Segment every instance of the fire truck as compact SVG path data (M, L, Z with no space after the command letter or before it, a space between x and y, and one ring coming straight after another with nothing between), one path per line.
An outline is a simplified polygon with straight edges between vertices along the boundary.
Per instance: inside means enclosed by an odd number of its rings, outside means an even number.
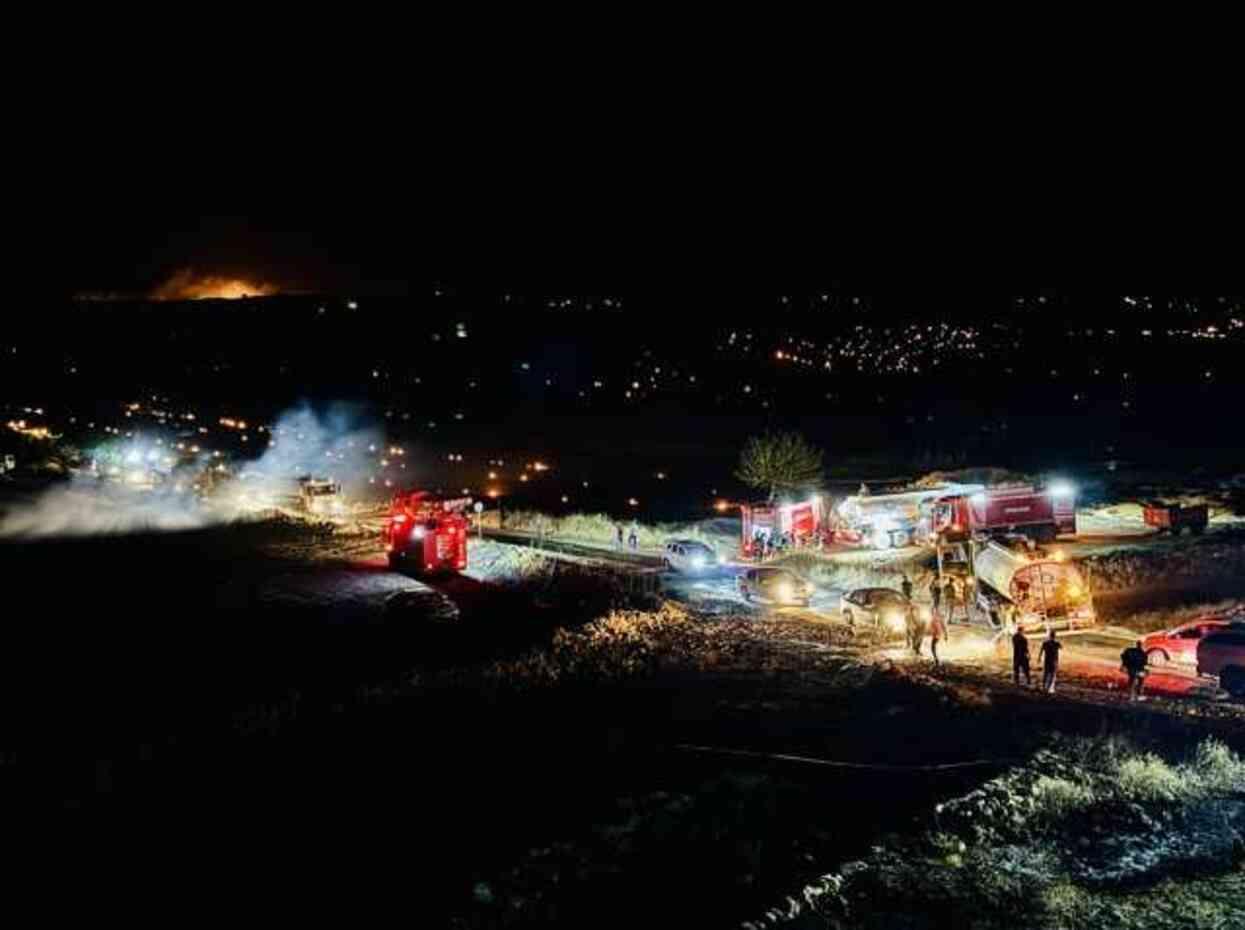
M1088 584L1077 567L1056 553L1049 553L1024 536L1012 535L970 543L972 569L977 582L978 605L985 611L1012 613L1019 628L1025 632L1046 629L1076 629L1094 626L1096 614Z
M443 500L423 491L397 493L392 501L382 537L391 569L405 568L420 574L433 574L462 571L467 566L467 543L469 524L464 512L471 502L470 498Z
M965 497L983 490L983 486L954 484L935 488L884 494L864 494L848 497L839 503L833 514L836 539L874 549L900 548L924 541L930 524L931 507L938 500Z
M1029 485L1005 486L943 496L934 501L929 520L929 533L931 540L946 542L965 541L975 534L994 535L1008 533L1019 533L1041 542L1052 542L1060 535L1076 534L1075 495L1070 485L1057 483L1048 488L1039 489Z
M822 511L821 496L815 495L800 502L741 504L741 553L744 558L756 557L756 546L759 541L788 534L796 545L805 545L818 540L823 534L825 523Z

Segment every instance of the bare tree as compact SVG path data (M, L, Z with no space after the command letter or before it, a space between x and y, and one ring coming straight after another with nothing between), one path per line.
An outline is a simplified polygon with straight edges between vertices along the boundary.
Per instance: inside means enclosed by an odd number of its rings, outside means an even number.
M771 502L783 491L797 492L817 488L822 481L823 453L812 446L798 433L772 433L750 438L742 451L736 477L749 486L766 491Z

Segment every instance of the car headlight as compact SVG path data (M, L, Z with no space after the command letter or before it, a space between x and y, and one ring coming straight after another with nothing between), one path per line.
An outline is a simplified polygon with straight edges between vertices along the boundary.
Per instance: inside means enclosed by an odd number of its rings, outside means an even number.
M781 583L775 587L775 593L778 600L784 601L788 601L792 599L792 590L790 584L786 583Z
M426 531L425 527L420 526L416 526L412 531L412 537L418 539L422 539L426 535Z

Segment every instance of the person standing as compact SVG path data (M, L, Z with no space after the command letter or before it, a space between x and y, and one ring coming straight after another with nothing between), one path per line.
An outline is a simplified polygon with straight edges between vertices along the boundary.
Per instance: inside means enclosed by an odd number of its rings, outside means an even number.
M1142 691L1147 673L1148 659L1139 639L1134 645L1127 648L1121 653L1121 666L1128 676L1128 688L1131 701L1143 700Z
M624 541L624 529L622 524L618 523L616 526L616 548L619 552L623 549Z
M628 541L629 548L634 551L638 550L638 526L633 522L631 526Z
M940 641L945 641L948 637L948 632L946 624L940 613L934 613L929 629L931 644L931 653L934 660L936 668L941 668L941 662L938 653L938 645Z
M1043 679L1043 689L1048 693L1054 693L1056 685L1060 651L1063 645L1057 641L1055 630L1051 629L1048 639L1044 641L1041 650L1042 665L1044 674Z
M1028 640L1017 626L1012 636L1013 656L1013 676L1014 684L1018 686L1022 672L1027 686L1031 686L1030 653Z
M955 614L956 604L959 599L960 588L958 579L954 577L949 577L946 582L944 595L947 603L947 617L948 621L953 620Z
M930 586L930 591L933 607L934 614L938 614L942 593L942 586L939 578L936 575Z
M910 602L907 606L906 619L908 638L914 655L920 656L921 642L924 637L924 626L916 605Z
M912 597L913 589L913 584L906 574L902 575L901 589L906 600L910 602Z

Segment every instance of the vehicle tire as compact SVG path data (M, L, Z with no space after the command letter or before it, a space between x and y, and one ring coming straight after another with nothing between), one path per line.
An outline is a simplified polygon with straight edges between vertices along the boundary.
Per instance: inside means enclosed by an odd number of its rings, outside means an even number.
M1245 667L1233 666L1222 670L1220 677L1220 684L1230 695L1236 698L1245 698Z
M1156 668L1166 668L1170 663L1170 658L1164 650L1157 648L1147 651L1147 661L1150 666Z
M390 552L387 557L390 570L396 571L400 569L402 565L402 560L399 554Z

